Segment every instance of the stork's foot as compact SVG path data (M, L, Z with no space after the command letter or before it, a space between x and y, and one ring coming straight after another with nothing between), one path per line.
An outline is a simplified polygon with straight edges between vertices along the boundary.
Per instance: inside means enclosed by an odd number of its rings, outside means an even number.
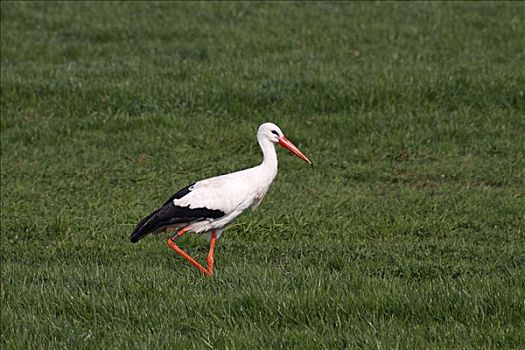
M214 250L216 242L216 232L212 231L209 251L207 259L207 268L204 267L199 263L191 257L176 244L175 241L183 235L187 230L187 228L183 228L178 234L173 237L168 239L167 242L168 246L177 253L189 261L193 265L197 268L204 274L209 277L213 276L214 268Z

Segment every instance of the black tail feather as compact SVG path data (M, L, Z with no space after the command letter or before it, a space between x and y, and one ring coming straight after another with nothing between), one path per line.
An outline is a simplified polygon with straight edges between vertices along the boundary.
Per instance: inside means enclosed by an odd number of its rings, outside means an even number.
M159 212L160 208L152 213L141 220L137 225L132 233L130 237L130 241L133 243L137 242L143 237L149 233L153 231L151 225L155 215Z
M164 206L142 219L131 234L130 240L133 244L137 242L146 235L150 233L155 232L165 227L180 224L185 224L212 218L219 218L225 215L222 211L213 209L199 208L190 209L189 207L182 207L176 206L169 200Z

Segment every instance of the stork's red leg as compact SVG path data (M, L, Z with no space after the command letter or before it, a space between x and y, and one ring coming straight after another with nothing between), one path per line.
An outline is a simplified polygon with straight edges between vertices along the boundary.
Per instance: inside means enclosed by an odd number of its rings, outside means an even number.
M213 275L214 265L214 250L216 242L216 232L212 230L212 235L210 245L207 261L209 267L205 268L180 248L176 245L175 241L183 235L188 229L188 227L185 227L176 235L171 238L167 239L168 246L177 253L189 261L193 265L199 269L202 273L210 277Z
M216 241L216 232L217 231L213 230L211 235L210 246L208 255L207 259L208 271L208 276L212 276L214 272L214 252Z
M189 226L187 226L182 229L175 235L170 239L174 242L180 238L189 228Z

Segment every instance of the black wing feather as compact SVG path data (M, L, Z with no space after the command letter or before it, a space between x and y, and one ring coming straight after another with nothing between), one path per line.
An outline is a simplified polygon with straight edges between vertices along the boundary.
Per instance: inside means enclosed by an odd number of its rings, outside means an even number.
M210 218L220 218L226 214L220 210L204 208L195 208L183 207L174 205L173 200L181 198L190 192L191 192L191 185L174 194L164 205L140 221L132 233L130 237L131 242L135 243L136 242L149 233L157 231L165 227L183 223L187 223L204 220Z
M193 183L188 186L180 190L171 196L171 197L163 204L166 205L170 202L171 202L175 199L180 199L192 191L192 187L196 184L194 183Z

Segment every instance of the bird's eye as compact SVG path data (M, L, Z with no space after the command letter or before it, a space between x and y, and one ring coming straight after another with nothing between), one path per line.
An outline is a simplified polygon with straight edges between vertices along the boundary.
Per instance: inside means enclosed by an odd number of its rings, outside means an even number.
M278 132L274 130L273 130L270 132L277 136L279 136Z

